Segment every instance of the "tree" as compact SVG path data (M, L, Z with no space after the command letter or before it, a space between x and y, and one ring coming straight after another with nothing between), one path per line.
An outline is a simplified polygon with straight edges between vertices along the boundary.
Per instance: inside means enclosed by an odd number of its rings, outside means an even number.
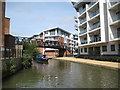
M23 45L23 64L26 68L26 66L31 64L31 60L34 59L35 59L36 55L42 54L41 53L41 51L40 53L36 47L36 42L28 43L30 42L24 42Z

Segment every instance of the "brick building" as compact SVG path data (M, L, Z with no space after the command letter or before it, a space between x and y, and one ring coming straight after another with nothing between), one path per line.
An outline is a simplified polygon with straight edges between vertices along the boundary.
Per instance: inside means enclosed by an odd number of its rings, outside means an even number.
M4 25L5 11L5 3L4 2L0 2L0 58L2 58L2 54L3 56L2 52L4 45Z
M4 34L9 34L10 32L10 18L5 17L5 23Z
M0 45L1 47L4 46L4 24L5 12L5 3L4 2L0 2ZM1 21L2 21L2 22L1 23Z

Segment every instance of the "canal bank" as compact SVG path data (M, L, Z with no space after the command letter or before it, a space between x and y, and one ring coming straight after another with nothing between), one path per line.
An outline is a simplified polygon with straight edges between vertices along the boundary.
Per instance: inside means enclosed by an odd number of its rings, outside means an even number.
M120 69L120 63L115 62L101 61L93 60L80 58L68 57L57 57L52 59L58 60L62 60L75 62L80 63L91 65L98 66L106 68L113 69L115 70Z

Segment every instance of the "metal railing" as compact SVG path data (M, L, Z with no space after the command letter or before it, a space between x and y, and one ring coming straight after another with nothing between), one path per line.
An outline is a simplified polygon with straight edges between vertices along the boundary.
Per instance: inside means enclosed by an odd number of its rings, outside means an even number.
M113 19L113 22L119 20L120 20L120 13L118 13L117 16L116 15Z
M87 32L87 29L82 29L84 30L80 30L79 36L80 35Z
M90 27L89 31L91 31L95 29L100 27L100 23L101 22L97 23Z
M81 24L86 21L86 18L84 18L80 20L80 24Z
M81 44L87 44L89 42L86 40L82 41L81 40Z
M95 37L94 39L90 41L90 43L97 42L101 41L101 37L97 37L97 40Z
M119 2L110 2L111 6L115 5L115 4Z
M120 33L116 33L118 34L114 36L114 39L119 38L120 38Z
M89 8L97 2L90 2L88 5Z
M99 15L99 10L97 10L95 11L89 15L90 17L91 18L97 15L98 13Z
M0 47L1 58L0 56L1 61L3 59L17 58L21 58L23 53L23 50L19 49L11 48L4 47Z
M80 10L79 13L80 15L87 10L85 9L87 8L84 8Z

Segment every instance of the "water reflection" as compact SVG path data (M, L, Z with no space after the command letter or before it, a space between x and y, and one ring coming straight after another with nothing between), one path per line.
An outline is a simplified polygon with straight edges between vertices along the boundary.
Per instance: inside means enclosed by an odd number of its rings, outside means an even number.
M81 64L69 62L63 61L51 60L50 59L49 64L42 64L35 62L33 62L33 66L31 68L20 71L20 72L13 76L3 82L3 87L6 88L30 88L28 87L33 88L112 88L110 87L114 88L118 87L118 72L113 70L106 69L99 67L92 66Z

